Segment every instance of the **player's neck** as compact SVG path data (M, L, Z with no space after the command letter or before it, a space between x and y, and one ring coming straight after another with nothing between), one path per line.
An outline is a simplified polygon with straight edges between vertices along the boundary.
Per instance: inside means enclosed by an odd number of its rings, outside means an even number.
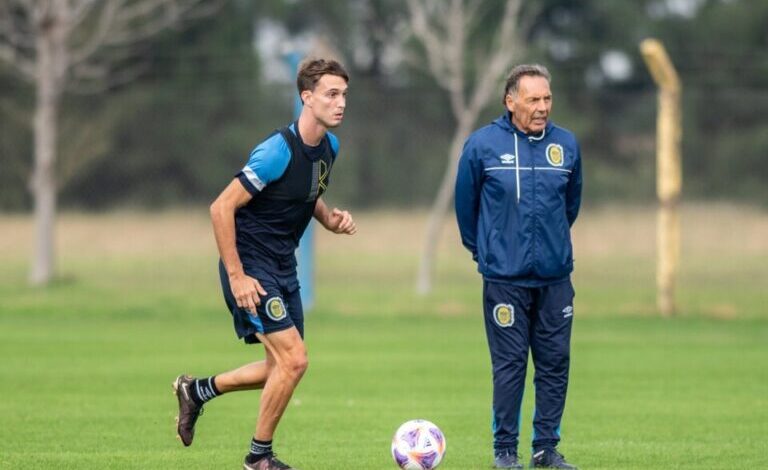
M304 144L311 146L318 146L325 136L327 129L325 126L312 116L303 111L298 120L298 130Z

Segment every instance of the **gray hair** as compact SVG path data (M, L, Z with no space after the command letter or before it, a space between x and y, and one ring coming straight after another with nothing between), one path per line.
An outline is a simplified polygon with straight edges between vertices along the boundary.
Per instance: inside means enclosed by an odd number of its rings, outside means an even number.
M518 90L520 79L524 76L537 76L544 77L549 82L551 82L551 76L547 68L539 64L522 64L514 67L511 71L507 79L504 94L502 101L504 103L507 95L515 95Z

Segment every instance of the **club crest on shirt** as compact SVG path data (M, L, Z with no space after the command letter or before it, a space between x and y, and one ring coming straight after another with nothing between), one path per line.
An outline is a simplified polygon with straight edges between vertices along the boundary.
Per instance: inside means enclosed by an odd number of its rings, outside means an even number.
M515 155L514 155L506 153L504 154L499 156L500 162L503 164L515 164Z
M564 151L562 146L558 144L549 144L546 148L546 157L549 164L556 167L560 167L563 165L564 157Z
M513 305L509 304L497 304L493 310L493 316L495 323L499 326L504 328L512 326L514 323L514 309Z
M286 310L282 298L276 296L269 299L266 303L265 309L267 314L269 318L275 321L279 321L285 318L286 314Z

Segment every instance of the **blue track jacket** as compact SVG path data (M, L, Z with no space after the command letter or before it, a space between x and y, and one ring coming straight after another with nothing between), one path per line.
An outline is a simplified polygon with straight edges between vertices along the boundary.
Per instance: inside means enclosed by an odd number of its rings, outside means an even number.
M507 112L490 124L476 131L467 139L460 159L455 190L455 208L462 241L478 264L478 270L486 280L506 282L527 287L538 287L566 280L573 269L573 258L570 229L579 211L582 182L580 149L573 133L549 122L542 134L528 135L514 127Z

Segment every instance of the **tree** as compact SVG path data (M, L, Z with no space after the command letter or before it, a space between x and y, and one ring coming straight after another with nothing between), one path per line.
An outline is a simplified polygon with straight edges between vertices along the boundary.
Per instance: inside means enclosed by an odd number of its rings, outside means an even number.
M477 0L407 0L411 27L414 35L425 51L429 72L439 86L448 92L452 111L457 124L451 142L444 175L429 215L417 279L417 293L425 294L431 291L437 242L448 209L453 196L453 183L456 177L457 165L463 143L486 105L499 89L498 84L514 62L522 56L523 48L520 37L519 16L522 0L507 0L488 54L468 52L471 34L481 34L487 27L486 23L479 29L479 12L482 2ZM471 57L476 58L472 64Z
M220 6L222 1L182 0L0 0L0 59L10 64L23 78L32 83L36 91L36 101L33 122L34 144L34 167L30 185L34 201L35 238L30 280L35 285L48 284L54 273L54 252L53 247L57 189L56 166L58 131L57 121L62 97L66 91L98 92L131 81L144 69L136 56L137 45L173 26L180 26L187 21L211 14Z

